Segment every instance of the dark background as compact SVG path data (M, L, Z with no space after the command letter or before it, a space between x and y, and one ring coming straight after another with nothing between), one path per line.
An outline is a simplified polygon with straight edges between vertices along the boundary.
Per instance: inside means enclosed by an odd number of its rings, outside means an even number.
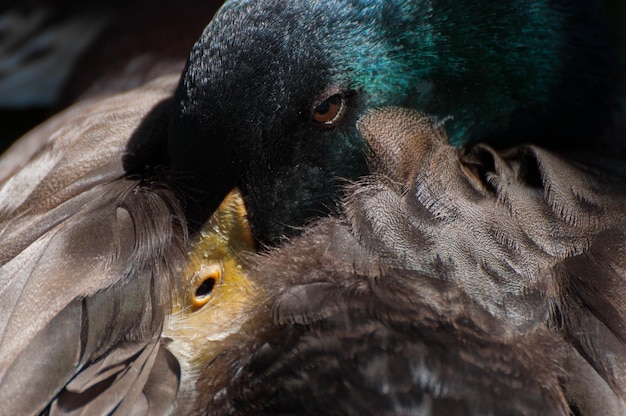
M190 48L224 0L83 0L28 0L17 2L0 0L0 152L25 132L48 117L80 99L129 89L165 73L182 70ZM46 84L47 88L40 87L40 76L57 81Z

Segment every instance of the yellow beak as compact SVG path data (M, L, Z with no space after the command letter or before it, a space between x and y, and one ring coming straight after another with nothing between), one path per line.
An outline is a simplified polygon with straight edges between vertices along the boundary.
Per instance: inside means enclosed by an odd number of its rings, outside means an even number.
M181 367L189 366L196 368L216 356L224 347L222 341L230 335L237 333L251 311L259 302L260 297L259 289L247 277L241 258L241 253L254 251L255 247L242 197L238 190L234 189L224 200L210 219L204 225L196 240L192 243L187 270L183 277L183 292L174 299L173 312L166 322L163 335L173 341L167 347L181 362Z

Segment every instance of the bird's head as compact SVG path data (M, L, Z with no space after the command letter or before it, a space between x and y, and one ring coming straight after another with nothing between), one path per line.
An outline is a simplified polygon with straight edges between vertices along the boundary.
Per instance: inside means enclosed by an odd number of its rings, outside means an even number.
M195 238L188 253L188 267L181 276L182 292L174 297L173 313L167 319L163 334L168 340L168 349L175 354L184 368L196 371L205 363L209 362L230 344L229 336L242 332L241 327L248 319L263 298L264 290L248 278L242 257L255 249L240 193L236 189L229 193Z
M254 235L261 242L275 243L284 235L292 234L309 219L334 211L343 179L353 179L367 172L365 143L356 130L356 121L371 108L394 105L407 106L449 121L445 124L450 142L459 145L484 140L503 145L521 141L560 140L575 143L599 124L608 106L607 76L609 71L601 30L596 30L584 0L561 8L546 0L494 2L428 0L400 1L360 0L302 0L285 2L280 0L231 0L222 7L194 47L176 93L168 146L172 165L178 170L190 172L193 186L205 191L190 210L191 221L201 224L233 186L239 186L244 196ZM577 30L577 24L585 24L586 31Z

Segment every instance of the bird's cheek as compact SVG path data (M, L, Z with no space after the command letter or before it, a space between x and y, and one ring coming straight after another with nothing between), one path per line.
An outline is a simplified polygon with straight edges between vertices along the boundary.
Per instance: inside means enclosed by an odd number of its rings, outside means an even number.
M171 342L169 349L181 360L192 366L204 366L226 348L240 329L247 321L261 300L263 293L248 276L246 267L241 260L244 251L254 251L255 247L252 238L242 197L235 188L224 200L217 210L204 225L189 248L187 269L181 275L182 292L175 297L174 309L172 314L166 322L163 333Z
M242 268L238 261L240 254L245 251L255 251L255 246L248 222L247 213L242 196L236 187L225 198L210 218L202 227L190 248L187 270L183 273L182 284L184 288L182 295L176 305L175 312L182 311L198 311L212 302L223 285L236 274L240 274Z

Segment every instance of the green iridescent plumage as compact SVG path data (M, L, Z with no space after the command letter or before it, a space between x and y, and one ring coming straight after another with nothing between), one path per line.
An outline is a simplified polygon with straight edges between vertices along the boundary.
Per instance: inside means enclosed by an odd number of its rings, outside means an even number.
M614 104L615 58L599 3L589 0L485 2L436 0L396 1L267 1L228 1L196 43L176 96L177 109L170 125L170 156L174 168L190 172L192 186L214 189L216 193L194 201L190 215L200 224L232 186L239 185L249 208L254 235L267 243L293 233L311 218L334 209L343 178L354 179L366 172L365 155L367 150L355 127L356 120L372 108L390 105L410 107L444 119L450 141L457 145L485 140L498 147L521 142L535 142L551 148L582 149L599 146L595 141L608 123ZM329 128L312 123L312 110L332 94L340 94L345 104L342 120Z

